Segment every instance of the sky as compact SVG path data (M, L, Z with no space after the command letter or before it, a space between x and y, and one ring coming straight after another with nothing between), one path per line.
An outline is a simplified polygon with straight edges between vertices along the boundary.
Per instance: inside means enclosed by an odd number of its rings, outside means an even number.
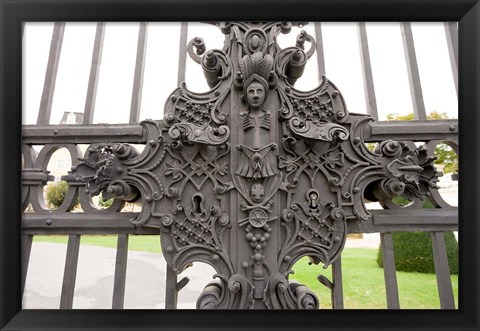
M139 23L107 23L93 123L128 123L129 116ZM366 23L378 109L380 120L385 119L387 114L407 114L413 111L399 23ZM415 44L424 100L427 113L434 111L447 113L450 118L458 118L458 103L454 85L443 23L412 23ZM71 23L66 24L52 108L51 124L59 124L64 112L84 112L96 23ZM180 23L149 22L142 102L139 119L162 119L164 103L177 85L178 51L180 35ZM326 75L339 89L346 101L349 112L366 113L366 108L356 23L329 23L322 23ZM40 23L30 22L25 25L23 40L23 124L35 124L38 114L53 27L53 23ZM214 25L190 22L187 41L197 36L203 38L208 49L222 49L224 36ZM200 66L187 57L186 85L189 89L196 92L208 91ZM302 90L312 90L319 82L316 52L309 61L303 77L297 81L295 88ZM282 48L294 46L296 37L302 28L315 37L313 22L300 29L295 27L289 35L279 35L278 42Z

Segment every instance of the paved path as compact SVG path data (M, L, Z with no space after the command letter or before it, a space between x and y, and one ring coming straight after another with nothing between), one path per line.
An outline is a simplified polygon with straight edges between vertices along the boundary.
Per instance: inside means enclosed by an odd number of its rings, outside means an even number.
M25 288L23 303L25 309L59 309L61 288L66 252L66 244L33 242L32 250ZM115 249L86 245L82 245L80 249L78 269L73 307L79 309L111 309L115 261ZM164 309L166 264L161 254L133 251L129 250L124 308L129 309ZM188 268L180 277L187 276L190 280L189 284L179 293L179 308L195 308L195 302L201 290L208 283L215 272L213 268L205 264L195 264L192 268Z

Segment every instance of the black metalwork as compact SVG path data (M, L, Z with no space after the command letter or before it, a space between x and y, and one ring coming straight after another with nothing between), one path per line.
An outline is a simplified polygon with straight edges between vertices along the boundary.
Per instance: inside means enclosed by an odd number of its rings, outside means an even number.
M142 211L129 221L138 229L159 229L161 236L162 251L170 267L178 273L195 261L207 262L216 269L215 281L207 285L197 301L197 308L208 309L307 309L318 308L320 304L315 294L304 285L290 282L289 275L295 262L306 255L316 264L330 265L340 256L349 230L369 228L372 214L365 206L365 200L378 201L387 208L395 208L390 199L401 195L415 202L436 194L437 171L433 165L432 149L438 141L417 147L412 141L388 139L381 142L371 151L365 143L374 130L373 117L349 112L340 91L324 75L319 87L307 92L296 90L293 85L302 76L306 63L316 50L315 39L302 30L294 46L281 50L276 40L280 33L289 33L294 23L217 23L227 38L223 50L208 50L200 37L189 42L188 53L203 69L210 91L200 94L189 91L183 82L172 94L166 104L164 121L141 121L145 146L141 153L128 143L92 143L83 157L74 144L66 145L76 162L65 179L70 185L69 197L59 211L69 211L78 195L84 212L101 213L91 205L89 197L101 194L116 201L108 210L119 211L125 201L142 200ZM24 171L24 207L30 202L29 195L39 195L49 175L33 167ZM45 160L60 146L50 145L37 160ZM35 211L47 211L40 203L32 205ZM25 147L24 157L32 151ZM33 163L33 155L26 163Z

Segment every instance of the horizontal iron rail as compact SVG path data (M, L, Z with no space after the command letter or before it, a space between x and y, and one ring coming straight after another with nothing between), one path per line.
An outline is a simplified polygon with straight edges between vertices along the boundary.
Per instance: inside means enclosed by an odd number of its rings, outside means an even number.
M22 128L22 139L24 144L36 144L41 145L51 143L96 143L104 141L113 142L140 143L145 143L146 139L143 129L139 124L94 124L92 125L24 125ZM450 120L408 121L392 121L388 122L384 121L370 123L365 129L364 136L365 141L379 141L391 139L396 140L410 140L414 141L429 140L454 140L458 139L458 120L454 119Z
M136 217L138 213L78 213L61 212L55 213L40 213L24 213L22 217L22 228L23 234L39 235L56 234L155 234L159 235L159 229L144 227L137 227L129 221Z
M454 119L448 120L405 121L384 121L374 122L367 126L364 139L368 141L399 140L421 141L426 140L458 140L458 120Z
M458 208L444 209L427 209L409 209L401 210L403 209L379 210L373 210L369 211L373 214L373 223L376 225L401 224L417 224L419 223L418 219L421 219L421 223L430 224L436 224L440 225L447 224L452 224L452 220L456 220L458 217Z
M349 233L375 233L398 232L433 231L458 231L458 208L451 208L447 209L408 209L376 210L370 210L372 216L368 220L349 222L347 227Z
M22 143L29 144L42 145L52 143L72 143L83 144L109 142L141 143L146 141L143 128L137 124L123 124L119 125L113 124L94 124L92 125L53 125L39 126L35 125L22 127Z
M40 213L24 213L22 221L23 235L68 234L159 234L159 228L137 227L129 221L139 214L135 213L71 213L67 212L51 213ZM364 221L348 221L348 233L366 233L408 231L458 231L458 208L451 209L380 210L371 210L372 217Z

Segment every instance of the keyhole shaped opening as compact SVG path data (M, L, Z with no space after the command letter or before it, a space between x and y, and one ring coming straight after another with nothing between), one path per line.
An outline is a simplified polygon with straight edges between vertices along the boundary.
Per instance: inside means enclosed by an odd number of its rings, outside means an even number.
M200 195L196 195L193 197L194 209L194 213L199 214L203 213L202 212L201 204L203 200L201 196Z
M309 207L313 209L316 209L318 205L318 194L315 192L310 192L309 195Z

